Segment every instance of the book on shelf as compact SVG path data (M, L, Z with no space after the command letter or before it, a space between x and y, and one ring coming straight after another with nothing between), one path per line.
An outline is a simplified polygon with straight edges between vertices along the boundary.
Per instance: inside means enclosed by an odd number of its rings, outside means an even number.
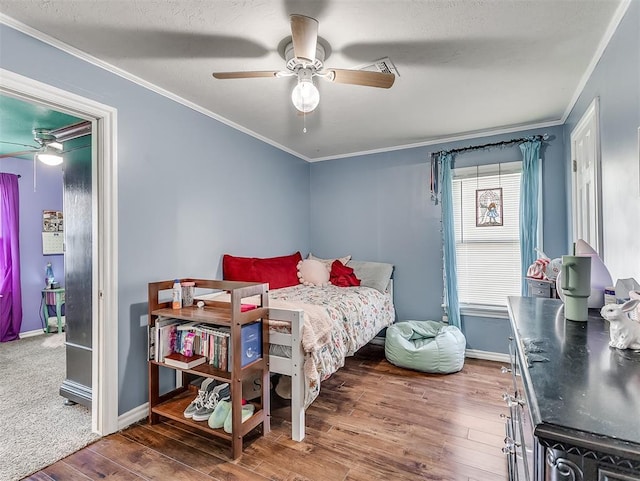
M178 323L171 323L158 328L158 339L156 343L156 347L158 351L158 355L156 356L156 360L162 362L166 356L176 351L177 327Z
M153 359L161 363L165 356L174 352L181 352L181 344L182 334L187 331L180 329L186 322L178 319L166 317L160 317L155 321L154 346L154 350Z
M192 322L166 317L159 317L154 326L149 329L149 359L162 362L173 353L189 358L195 355L201 356L214 368L229 371L233 363L233 353L229 327L202 323ZM262 331L261 323L258 322L241 326L241 366L244 366L260 357L262 353L261 335ZM184 364L178 365L168 363L174 367L187 369L190 367Z
M195 354L191 356L185 356L182 354L175 352L164 356L164 363L170 366L182 369L189 369L197 366L206 362L206 357L202 355Z
M156 326L148 325L148 360L155 360L156 350Z

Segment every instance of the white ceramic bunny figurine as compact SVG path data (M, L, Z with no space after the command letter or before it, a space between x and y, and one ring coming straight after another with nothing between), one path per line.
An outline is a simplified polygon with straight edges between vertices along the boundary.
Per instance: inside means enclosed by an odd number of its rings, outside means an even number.
M610 322L610 339L609 346L620 349L627 349L640 350L640 322L634 321L629 315L640 303L640 299L632 299L622 304L608 304L603 307L600 312L603 318Z

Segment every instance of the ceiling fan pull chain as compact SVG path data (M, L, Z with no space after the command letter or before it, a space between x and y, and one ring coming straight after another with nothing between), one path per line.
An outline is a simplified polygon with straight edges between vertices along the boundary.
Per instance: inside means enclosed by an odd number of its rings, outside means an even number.
M37 161L36 163L37 155L37 151L33 156L33 180L34 194L36 191L36 171Z

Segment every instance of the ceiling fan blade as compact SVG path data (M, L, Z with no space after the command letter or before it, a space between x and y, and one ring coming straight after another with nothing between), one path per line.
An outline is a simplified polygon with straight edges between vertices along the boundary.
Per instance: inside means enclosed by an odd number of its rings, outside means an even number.
M242 71L238 72L215 72L212 74L214 78L219 79L230 79L249 78L272 77L276 77L279 71Z
M393 84L395 80L395 75L391 73L341 69L327 69L328 74L327 78L333 82L366 86L381 88L390 88Z
M39 152L39 148L38 150L31 150L14 152L0 155L0 159L4 158L17 157L28 154Z
M293 48L295 57L311 64L315 61L317 43L318 29L318 22L315 18L294 14L290 16L291 20L291 25Z
M13 142L5 141L0 140L0 143L4 144L15 145L23 147L27 147L35 149L36 149L40 148L37 146L26 144Z

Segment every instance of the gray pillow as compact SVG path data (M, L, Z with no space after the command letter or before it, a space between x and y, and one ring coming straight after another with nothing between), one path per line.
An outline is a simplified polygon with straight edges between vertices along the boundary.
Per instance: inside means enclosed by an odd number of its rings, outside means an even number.
M346 265L354 269L354 273L359 280L360 278L362 286L370 287L378 290L383 293L385 292L392 274L394 266L392 264L375 262L361 261L355 261L351 260Z

